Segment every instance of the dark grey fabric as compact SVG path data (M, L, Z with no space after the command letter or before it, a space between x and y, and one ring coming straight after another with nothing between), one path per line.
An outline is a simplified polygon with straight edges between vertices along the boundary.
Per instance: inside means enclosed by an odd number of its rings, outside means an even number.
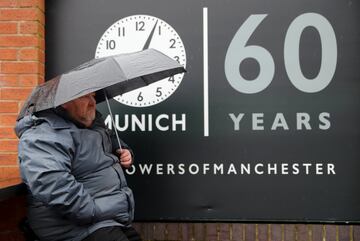
M111 226L129 226L133 218L134 202L132 191L128 188L123 171L118 161L118 157L112 153L113 149L110 136L99 116L91 128L82 128L51 110L39 112L37 116L29 115L17 122L16 133L20 139L19 146L19 156L21 175L29 190L29 211L28 216L31 227L41 240L80 240L99 228Z

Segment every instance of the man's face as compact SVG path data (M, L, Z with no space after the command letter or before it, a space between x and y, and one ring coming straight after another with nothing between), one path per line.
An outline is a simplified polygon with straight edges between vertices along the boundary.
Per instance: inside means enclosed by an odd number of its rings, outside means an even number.
M67 112L70 116L70 117L86 126L86 127L90 127L92 124L95 118L96 112L96 106L95 93L91 93L84 96L78 98L74 100L68 102L62 105L62 106Z

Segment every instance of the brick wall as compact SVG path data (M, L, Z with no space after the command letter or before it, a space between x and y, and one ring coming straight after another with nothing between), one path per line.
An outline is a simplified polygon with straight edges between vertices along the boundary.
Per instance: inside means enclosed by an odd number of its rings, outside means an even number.
M344 225L298 224L256 224L234 223L135 223L134 226L142 235L144 241L160 240L197 241L356 241L360 240L360 226Z
M45 36L44 29L45 22L44 13L44 0L0 0L0 188L2 188L20 182L17 160L17 140L13 130L17 114L23 102L31 91L33 87L44 81L44 64L45 58L44 52L45 48L44 37Z
M22 103L34 86L44 81L44 52L45 48L44 41L44 0L0 0L0 189L20 182L17 160L17 140L13 131L15 120ZM142 234L144 241L157 240L202 241L338 241L360 241L360 226L354 225L290 224L260 224L238 223L135 223L134 227ZM25 240L16 226L20 219L25 216L25 199L21 197L13 197L13 199L0 202L0 240Z

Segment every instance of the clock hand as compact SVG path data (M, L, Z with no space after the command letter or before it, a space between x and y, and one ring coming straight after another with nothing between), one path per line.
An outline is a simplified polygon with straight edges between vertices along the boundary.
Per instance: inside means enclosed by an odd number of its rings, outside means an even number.
M149 36L146 41L145 45L143 46L142 50L148 49L149 46L153 36L158 20L155 22L155 24L152 30L151 31L150 35Z

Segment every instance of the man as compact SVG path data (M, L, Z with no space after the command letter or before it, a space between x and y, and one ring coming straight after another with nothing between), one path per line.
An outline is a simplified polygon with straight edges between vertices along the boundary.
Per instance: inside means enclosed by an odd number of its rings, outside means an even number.
M34 115L28 115L18 121L15 130L20 139L18 152L22 179L27 186L29 191L28 206L28 216L30 225L40 240L59 240L84 241L99 240L103 241L112 240L126 241L131 240L141 240L137 232L130 226L133 218L134 202L132 192L128 187L121 166L125 168L130 167L133 161L132 152L125 143L121 143L122 149L112 141L112 137L106 128L96 109L95 93L91 93L61 105L59 108L39 112Z

